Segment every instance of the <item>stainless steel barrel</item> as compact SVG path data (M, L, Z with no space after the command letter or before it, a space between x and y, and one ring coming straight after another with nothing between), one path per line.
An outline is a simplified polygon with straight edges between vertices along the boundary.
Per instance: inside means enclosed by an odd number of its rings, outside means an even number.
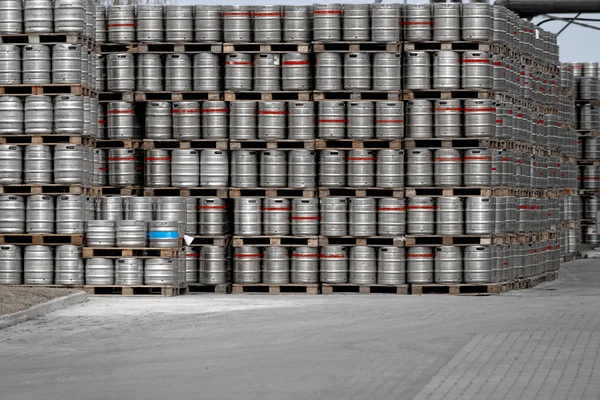
M24 11L23 15L24 25L24 33L53 33L53 4L52 0L26 0L23 4Z
M14 145L9 145L5 144L0 146L0 184L6 185L23 183L23 156L21 147Z
M165 5L165 40L169 42L190 42L194 40L194 23L193 6L183 5Z
M490 186L492 182L491 174L492 170L492 157L490 149L470 149L465 151L464 162L464 186Z
M223 28L222 5L209 5L199 4L194 6L195 30L195 41L200 42L221 42L223 39Z
M159 258L155 259L148 259L144 260L144 283L147 285L172 285L177 283L178 277L178 259L168 259Z
M297 149L293 150L290 150L288 156L288 187L295 188L313 188L317 187L317 175L316 152L302 149Z
M323 283L348 283L348 260L346 247L341 246L322 246L320 252L320 281Z
M148 223L148 246L155 248L173 248L178 247L179 227L179 223L176 221L155 220Z
M341 139L345 138L346 118L346 106L344 102L334 101L319 101L318 116L318 137L322 139Z
M135 88L135 75L134 56L130 53L113 53L107 55L107 90L114 92L122 92L133 91Z
M259 187L259 165L256 151L242 150L232 150L231 169L231 183L232 187Z
M146 247L147 243L147 221L139 220L121 220L116 222L116 246L128 248L137 247Z
M342 12L343 14L343 41L367 41L371 39L370 24L370 4L344 4Z
M18 46L10 44L0 44L0 84L6 85L7 84L18 84L22 83L21 74L21 50Z
M198 201L198 231L199 235L206 235L210 236L215 235L222 235L227 234L229 230L228 223L228 214L226 201L224 199L216 198L200 198Z
M426 100L409 100L407 104L406 116L407 120L406 131L406 136L409 138L430 138L434 136L433 123L434 125L434 113L432 101Z
M111 259L96 258L86 259L85 268L85 285L114 285L115 266L114 268L115 261Z
M313 40L325 42L332 41L340 41L342 38L342 4L313 4Z
M141 184L142 172L142 162L141 153L135 149L109 149L108 156L108 181L110 186L115 186L122 187Z
M346 135L348 139L361 140L374 138L374 130L375 114L374 103L370 102L349 102L347 105L347 131Z
M31 44L23 47L22 70L22 80L23 84L39 84L62 83L53 81L53 71L51 59L51 50L50 46L38 44ZM77 58L79 61L79 53Z
M267 101L269 102L259 102L258 107L258 139L265 140L285 139L286 131L286 116L287 114L285 102Z
M316 126L315 103L313 102L303 101L301 102L290 102L288 105L288 140L315 140Z
M390 140L403 138L404 136L405 123L404 118L404 102L391 102L379 101L375 103L376 114L375 123L375 136L379 139L386 139Z
M252 6L231 6L227 5L223 7L223 14L222 12L223 19L224 41L227 42L252 42Z
M47 234L54 233L55 209L54 199L52 196L44 195L32 195L27 197L26 206L26 225L25 229L26 233Z
M145 139L153 139L157 140L164 139L172 139L172 107L170 102L160 102L149 102L146 104L145 127Z
M80 285L84 284L84 263L81 254L81 248L73 245L62 245L56 247L55 256L55 261L54 270L55 274L54 283L58 285Z
M192 91L192 61L189 55L185 54L167 54L165 61L165 91Z
M290 232L290 207L289 200L282 198L265 198L263 201L262 213L263 227L263 235L272 236L288 236Z
M431 75L431 57L430 53L423 51L412 51L405 54L404 86L405 90L413 90L430 89L432 84Z
M39 245L30 245L25 247L23 258L23 284L45 285L54 284L54 260L52 247Z
M25 100L24 111L24 134L51 134L53 131L54 116L52 99L50 96L36 95L31 96L27 96Z
M249 91L253 89L252 60L252 56L248 54L236 53L225 55L225 89L235 91Z
M405 168L404 159L404 150L386 149L377 151L376 180L376 187L385 188L399 188L404 187L404 172Z
M174 102L172 108L173 134L173 139L186 140L200 139L201 135L201 111L199 102L193 101L184 101L182 102Z
M171 156L171 185L175 187L196 187L200 186L200 156L198 150L188 149L173 149Z
M465 234L473 234L490 235L494 233L495 229L495 198L477 197L470 197L466 199L465 228Z
M435 186L442 186L453 187L462 186L462 161L463 159L460 150L452 149L436 149L434 155L434 182Z
M294 91L309 90L313 87L312 78L312 69L309 55L302 53L287 53L282 55L281 60L281 88L285 91ZM256 84L256 71L255 73L255 86Z
M283 16L283 42L290 42L297 41L302 42L310 42L312 39L312 6L294 5L284 5L283 8L284 11Z
M284 247L266 247L263 252L263 261L262 282L268 284L288 284L290 281L290 258L288 249Z
M434 179L433 178L433 162L431 150L425 149L415 149L406 151L407 156L406 159L406 185L410 187L416 187L420 186L422 187L433 186Z
M324 187L342 187L346 185L346 160L345 151L337 150L321 150L319 156L319 186Z
M282 41L282 29L281 10L282 6L276 5L255 5L253 8L254 41L264 43L273 42L277 43Z
M202 246L200 253L199 276L200 283L207 284L220 284L228 282L230 280L228 277L229 259L227 255L227 248L220 246ZM260 267L260 254L258 254L259 258L259 269Z
M224 139L228 138L228 132L229 128L228 123L228 116L229 110L226 102L222 101L204 101L202 104L202 137L205 139Z
M121 285L128 286L143 285L143 280L144 260L135 258L120 258L115 261L115 285Z
M377 272L377 258L375 248L367 246L356 246L350 248L348 270L349 268L349 283L358 284L375 284L377 280L376 278Z
M409 247L407 253L406 271L407 273L407 283L416 284L434 283L434 256L432 247Z
M138 91L150 92L155 91L162 91L164 88L163 60L161 54L149 53L139 53L137 56L137 66L136 87ZM145 126L149 126L147 122Z
M441 284L461 283L463 280L463 257L461 248L456 246L441 246L435 248L435 282Z
M85 229L85 206L86 200L84 196L80 195L62 195L56 197L56 212L55 216L56 220L56 234L84 234Z
M86 245L90 247L115 247L116 241L116 236L115 221L111 220L89 220L85 222L86 241Z
M464 200L459 197L438 197L436 203L436 234L441 235L460 235L464 234Z
M315 247L294 247L291 251L291 283L300 284L313 284L319 282L319 249Z
M0 233L25 233L26 224L25 201L23 196L11 195L2 195L0 198L0 213L3 217L0 221Z
M349 235L356 237L367 237L376 235L377 227L377 213L376 200L373 198L348 198L349 208Z
M287 187L287 163L285 150L268 150L261 153L260 162L260 187Z
M250 246L242 246L240 247L235 247L233 256L234 258L234 275L233 279L234 283L261 283L261 259L262 257L259 248Z
M229 138L232 140L251 140L257 138L257 102L230 102L229 129Z
M198 91L220 91L222 88L222 76L220 59L218 54L208 53L200 53L194 55L193 62L193 90Z
M262 222L261 199L257 198L234 198L234 234L242 236L260 236L262 232Z
M109 42L118 43L127 43L134 42L136 37L136 28L135 9L133 5L115 5L107 9L107 18L108 38ZM138 29L143 28L143 21L140 27L139 14L139 9L138 12Z
M371 19L372 23L371 34L371 40L375 42L395 42L401 40L401 5L396 3L373 3L371 6Z
M453 51L438 51L433 53L433 82L432 87L435 89L459 89L461 86L461 58L460 53Z
M163 42L165 37L164 22L164 8L162 5L148 4L137 4L136 25L135 29L136 33L136 37L139 42Z
M205 187L224 187L228 186L229 178L229 156L227 150L205 149L201 151L200 160L200 186Z
M391 198L382 198L378 200L377 211L377 236L398 236L406 234L406 215L407 211L405 199Z
M377 270L377 284L384 285L401 285L406 283L406 262L405 249L397 247L381 247L378 249Z
M435 199L427 197L416 197L408 199L407 214L407 234L426 234L430 235L435 234Z
M319 207L317 199L299 198L293 198L291 205L291 234L294 236L315 236L319 234Z
M491 266L492 260L491 251L489 246L466 246L464 254L464 279L465 283L487 283L491 282Z
M348 217L347 213L348 209L348 201L344 198L320 198L320 211L321 219L320 230L322 236L331 237L348 236Z
M417 42L430 41L432 38L432 12L430 4L406 4L404 7L404 37L406 41Z
M351 187L375 187L375 163L376 159L374 151L361 149L357 149L348 151L347 164L347 184Z

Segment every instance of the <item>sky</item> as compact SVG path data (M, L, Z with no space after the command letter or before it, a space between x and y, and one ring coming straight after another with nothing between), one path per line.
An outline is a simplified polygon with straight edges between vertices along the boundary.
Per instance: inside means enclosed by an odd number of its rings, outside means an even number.
M560 56L562 62L596 62L600 61L600 31L572 25L559 36ZM294 0L292 1L272 0L176 0L176 3L181 5L192 4L203 4L260 5L279 4L283 5L325 3L369 3L373 1L363 0L329 1L323 0ZM564 22L550 22L543 25L544 29L554 32L558 32L565 24ZM408 0L408 4L424 4L429 3L429 0ZM600 19L600 14L586 14L581 17ZM595 25L600 27L600 22L589 22L590 25ZM536 18L534 22L535 24L545 18ZM569 17L569 14L557 15L563 17ZM395 0L394 2L402 3L404 0ZM383 2L392 2L385 0Z

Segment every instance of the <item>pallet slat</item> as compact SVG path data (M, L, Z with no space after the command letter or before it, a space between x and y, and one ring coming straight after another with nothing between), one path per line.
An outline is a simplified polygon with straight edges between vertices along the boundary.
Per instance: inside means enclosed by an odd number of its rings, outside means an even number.
M260 283L252 284L236 284L234 283L232 287L232 294L254 294L287 295L295 295L300 294L315 295L320 293L320 284L264 284Z

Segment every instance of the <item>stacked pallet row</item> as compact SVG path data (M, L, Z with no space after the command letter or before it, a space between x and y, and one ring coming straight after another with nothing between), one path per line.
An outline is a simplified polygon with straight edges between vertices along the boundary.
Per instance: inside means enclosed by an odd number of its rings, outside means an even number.
M482 249L483 261L471 264L485 269L478 282L513 280L511 243L526 250L517 257L526 268L513 273L515 278L554 272L557 246L541 243L556 238L558 203L569 178L559 156L570 148L552 105L556 95L557 53L554 37L542 31L536 40L532 27L500 7L492 20L488 4L409 5L403 12L407 44L400 41L400 5L314 5L311 29L310 7L289 7L284 13L277 7L217 7L166 7L165 29L140 29L140 21L162 25L160 13L151 19L148 8L138 8L137 43L132 43L132 28L125 39L118 36L99 48L107 53L107 91L99 99L107 101L108 139L97 138L94 145L140 146L146 151L143 168L137 156L130 157L129 170L147 172L128 181L111 181L118 164L108 162L108 187L102 188L103 193L139 194L143 184L145 195L168 194L210 195L206 190L229 188L228 208L233 214L233 280L238 291L264 290L264 285L301 285L292 290L314 291L319 282L330 286L392 284L426 284L435 281L435 270L453 269L437 282L460 284L464 278L463 245ZM216 149L172 149L170 153L147 153L172 139L190 148L194 142L230 140L214 153ZM132 9L114 7L108 16L108 28L132 25ZM509 221L517 210L521 227L497 228L495 221L504 221L505 207L492 206L498 197L509 203ZM482 202L485 227L469 229L470 203ZM460 230L443 232L444 220L435 225L435 216L459 218L450 222ZM452 262L434 262L433 247L448 251ZM427 249L425 260L405 258L404 241L412 252ZM454 200L449 212L435 212L438 201ZM516 121L514 125L497 118L497 109ZM136 117L145 134L136 138ZM541 223L544 210L553 217ZM446 65L431 65L434 57ZM518 182L509 181L518 170ZM549 114L549 122L537 117ZM404 130L405 97L407 122Z
M96 117L91 111L98 104L90 84L93 77L93 63L94 5L92 1L68 0L55 1L3 1L1 6L0 41L0 284L53 285L82 285L84 281L84 268L81 249L83 242L85 222L94 212L93 200L84 194L82 136L94 130Z
M575 63L563 65L564 69L573 71L572 88L576 101L578 111L577 128L578 136L577 161L579 166L578 175L580 200L576 206L576 222L573 228L579 228L578 222L581 222L581 235L577 237L580 242L594 246L600 244L600 237L597 230L597 212L600 207L600 76L598 62L589 62L587 63Z

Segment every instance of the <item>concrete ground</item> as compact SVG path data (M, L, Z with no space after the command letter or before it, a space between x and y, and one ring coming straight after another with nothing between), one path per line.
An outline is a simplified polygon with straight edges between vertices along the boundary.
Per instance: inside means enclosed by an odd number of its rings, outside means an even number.
M3 400L212 399L419 399L600 399L600 260L581 260L562 267L561 280L529 290L488 297L455 297L440 295L410 296L379 295L367 296L290 296L286 297L205 295L174 298L92 298L88 302L0 331L0 396Z

